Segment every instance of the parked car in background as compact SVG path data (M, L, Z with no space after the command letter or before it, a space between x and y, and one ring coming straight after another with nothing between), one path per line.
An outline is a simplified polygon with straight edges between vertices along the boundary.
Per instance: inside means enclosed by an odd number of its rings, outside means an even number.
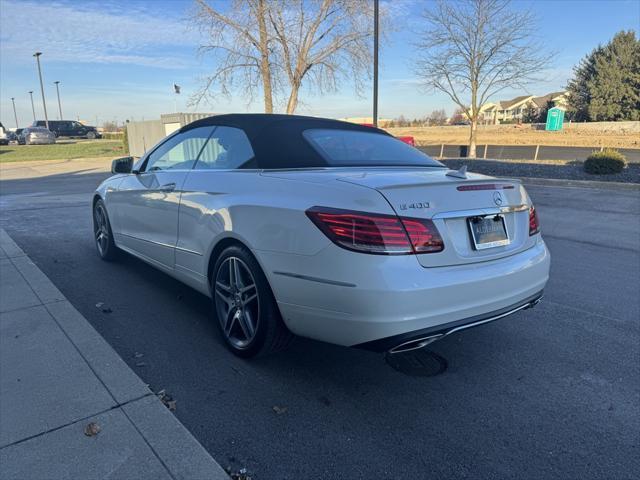
M0 121L0 145L8 145L9 143L9 139L6 131L4 127Z
M55 144L55 135L49 130L43 127L28 127L23 129L21 133L18 137L18 144L25 145L30 145Z
M18 142L18 138L23 130L22 128L18 128L13 131L7 132L7 137L10 142L13 141Z
M57 137L70 137L94 139L103 137L94 126L87 126L77 121L63 120L53 120L48 122L49 124L49 130ZM34 121L31 127L42 127L46 128L46 123L43 119L38 121Z

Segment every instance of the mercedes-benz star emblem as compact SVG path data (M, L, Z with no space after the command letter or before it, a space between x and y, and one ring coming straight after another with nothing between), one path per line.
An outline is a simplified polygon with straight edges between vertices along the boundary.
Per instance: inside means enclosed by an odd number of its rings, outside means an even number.
M501 206L503 204L503 200L502 195L498 191L494 192L493 197L494 202L497 206Z

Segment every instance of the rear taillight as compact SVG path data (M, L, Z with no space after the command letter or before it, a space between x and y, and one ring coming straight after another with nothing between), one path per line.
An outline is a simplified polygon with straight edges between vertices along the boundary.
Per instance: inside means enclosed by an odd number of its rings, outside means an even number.
M306 211L307 215L318 228L331 240L338 245L344 248L361 252L377 254L405 254L438 252L444 250L444 245L437 229L431 220L425 219L401 218L393 215L375 214L339 209L320 207L314 207Z
M529 235L531 236L540 232L540 225L537 213L535 207L531 206L529 210Z

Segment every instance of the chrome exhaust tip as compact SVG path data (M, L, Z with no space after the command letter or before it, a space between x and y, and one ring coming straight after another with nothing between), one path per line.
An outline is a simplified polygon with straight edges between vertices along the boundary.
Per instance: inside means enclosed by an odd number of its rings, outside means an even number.
M388 354L395 354L420 349L451 334L500 319L522 310L532 308L542 301L542 294L536 298L526 303L500 314L474 322L472 322L434 334L403 342L387 351Z
M446 335L443 333L439 333L441 334L432 335L408 341L400 344L392 348L387 352L390 354L396 354L419 349L424 347L432 343Z

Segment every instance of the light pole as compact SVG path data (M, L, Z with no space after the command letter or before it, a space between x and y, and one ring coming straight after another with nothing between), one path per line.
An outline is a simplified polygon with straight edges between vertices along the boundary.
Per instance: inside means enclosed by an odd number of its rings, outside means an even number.
M60 81L55 81L54 83L56 86L57 96L59 111L59 120L61 120L63 119L62 114L61 103L59 89L59 85Z
M39 58L42 54L42 52L36 52L32 55L36 58L37 62L38 71L42 97L44 111L46 128L49 129L49 125L45 98L43 82L42 78L40 62Z
M16 129L19 128L15 104L15 97L11 97L12 103L13 105L14 117L16 125Z
M373 124L376 128L378 125L378 56L379 34L379 0L374 0L374 34L373 65Z
M29 91L31 102L33 117L34 122L36 122L36 117L34 104L33 97L33 91Z

